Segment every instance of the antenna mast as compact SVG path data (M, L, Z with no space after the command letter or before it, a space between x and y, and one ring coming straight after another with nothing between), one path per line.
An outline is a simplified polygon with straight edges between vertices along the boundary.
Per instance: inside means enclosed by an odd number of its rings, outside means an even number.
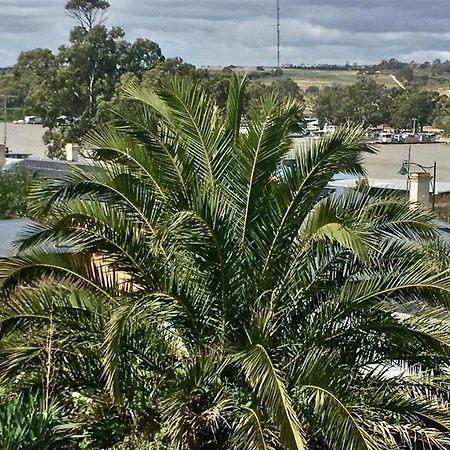
M280 0L277 0L277 77L280 73Z

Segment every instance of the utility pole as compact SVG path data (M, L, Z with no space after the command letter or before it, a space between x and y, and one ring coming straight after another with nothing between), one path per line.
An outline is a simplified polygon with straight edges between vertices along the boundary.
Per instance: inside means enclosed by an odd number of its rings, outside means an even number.
M7 104L9 99L13 99L18 97L17 96L9 95L3 95L4 101L4 138L3 142L5 146L6 150L7 148L7 113L8 109Z
M411 156L411 144L409 144L407 160L407 171L408 171L406 183L406 196L409 201L410 187L410 180L409 173L410 175Z
M282 0L277 0L277 76L281 75L280 74L280 1Z
M8 98L5 94L4 99L4 141L5 149L6 151L7 139L7 100Z

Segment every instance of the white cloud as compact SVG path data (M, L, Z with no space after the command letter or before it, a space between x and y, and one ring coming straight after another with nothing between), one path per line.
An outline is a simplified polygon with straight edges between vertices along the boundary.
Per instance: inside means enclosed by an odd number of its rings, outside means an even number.
M356 61L366 63L394 57L406 60L431 60L438 57L446 60L450 46L450 2L443 0L428 2L419 0L296 0L282 0L282 61L294 63L304 63ZM160 43L165 56L180 56L187 61L200 65L232 64L275 64L275 0L110 0L111 6L108 24L123 26L130 41L142 36ZM66 41L73 22L64 12L64 0L0 0L1 21L0 34L0 66L12 65L21 51L39 47L47 47L55 50Z

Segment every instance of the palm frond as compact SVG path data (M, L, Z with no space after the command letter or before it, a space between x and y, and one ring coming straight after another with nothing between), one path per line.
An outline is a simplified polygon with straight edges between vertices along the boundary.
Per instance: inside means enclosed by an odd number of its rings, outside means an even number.
M330 390L319 386L309 385L303 385L299 390L299 396L304 398L305 403L312 406L314 416L318 423L314 425L320 427L325 439L332 448L343 448L351 450L384 450L386 447L378 445L372 438L369 432L359 423L358 418L354 416L350 408L343 404Z
M280 427L280 442L289 449L302 450L306 449L306 445L300 422L294 409L286 388L285 383L279 371L274 365L265 348L258 343L248 349L235 355L234 357L252 386L255 393L264 407L268 409L272 419Z
M269 434L265 430L260 418L255 410L250 407L241 407L239 422L236 426L231 441L233 448L237 450L273 450L274 448L266 435Z

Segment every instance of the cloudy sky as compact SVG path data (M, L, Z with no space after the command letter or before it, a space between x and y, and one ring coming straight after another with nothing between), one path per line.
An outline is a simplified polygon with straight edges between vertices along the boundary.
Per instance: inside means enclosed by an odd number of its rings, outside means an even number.
M431 61L436 58L450 59L450 0L282 0L282 62L295 64L324 62L331 63L370 63L393 57L406 61ZM276 0L110 0L111 8L108 20L108 25L121 25L125 30L130 41L142 36L160 43L166 57L180 56L186 61L199 65L239 65L276 64ZM0 0L0 67L12 65L20 51L41 47L56 49L65 42L73 22L64 12L65 0Z

